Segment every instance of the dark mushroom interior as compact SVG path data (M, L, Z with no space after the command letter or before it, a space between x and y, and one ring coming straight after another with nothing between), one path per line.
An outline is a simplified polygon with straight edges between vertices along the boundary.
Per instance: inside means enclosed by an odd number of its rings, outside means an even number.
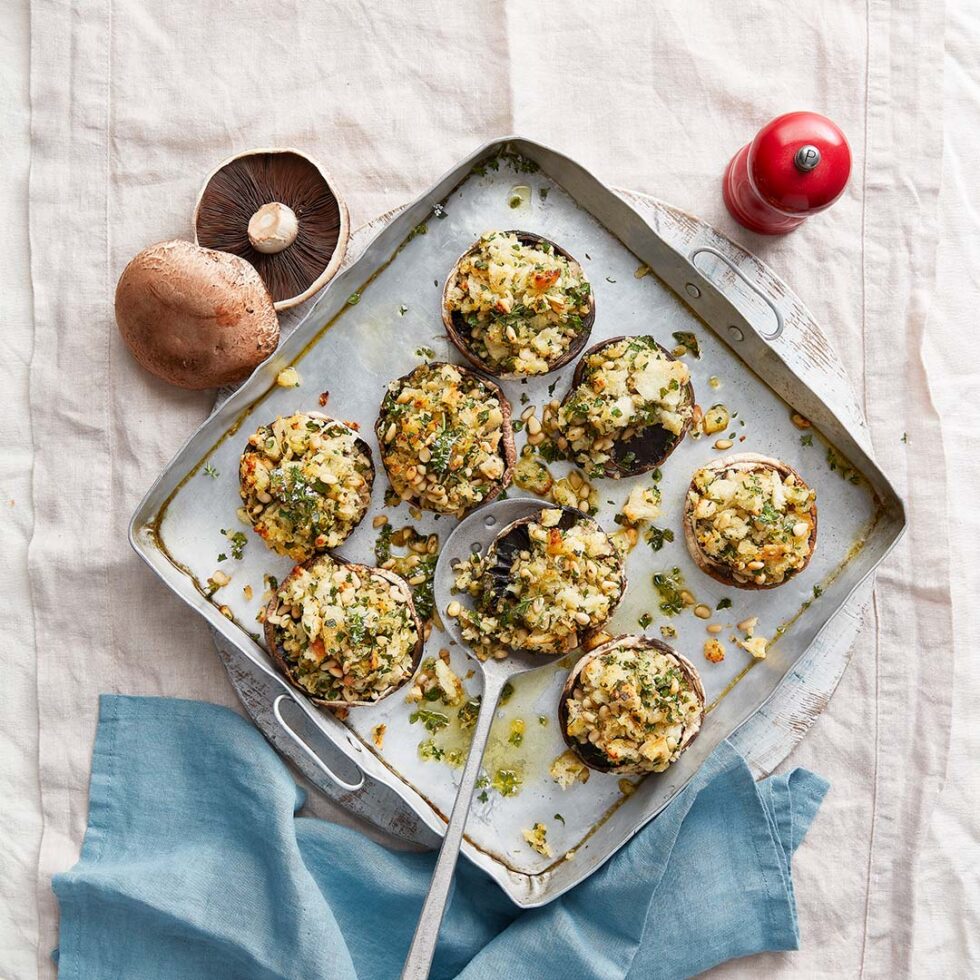
M325 273L339 245L345 247L346 221L341 204L319 168L304 156L287 149L249 154L231 160L214 173L202 192L195 217L195 230L199 245L241 256L254 266L265 283L278 307L303 294ZM276 202L286 205L295 214L298 224L295 240L280 251L265 253L254 247L249 237L249 222L260 208Z

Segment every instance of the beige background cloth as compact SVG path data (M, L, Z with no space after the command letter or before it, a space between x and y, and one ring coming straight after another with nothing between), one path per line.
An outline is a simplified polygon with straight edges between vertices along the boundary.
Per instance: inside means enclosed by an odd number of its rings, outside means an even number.
M169 389L135 367L114 330L111 295L126 260L152 240L187 236L201 177L228 154L255 146L296 145L325 161L349 203L355 225L412 197L488 137L514 131L554 144L613 184L645 191L702 216L762 255L808 304L845 361L867 414L877 455L908 501L912 529L884 568L850 667L829 707L786 765L807 765L834 785L794 865L804 949L726 965L717 975L854 976L968 976L980 970L980 905L976 717L980 694L974 650L978 641L975 489L980 483L975 431L980 392L975 319L980 261L975 170L980 144L979 10L928 2L813 0L807 4L670 2L267 2L18 0L0 10L6 267L2 298L5 352L0 362L0 528L7 616L0 701L0 975L49 977L58 921L49 876L73 864L83 835L91 744L99 691L185 696L237 704L205 630L130 553L125 526L141 494L208 411L212 396ZM722 208L719 180L727 160L770 116L795 108L822 110L841 124L851 140L855 169L845 198L792 236L770 242L738 230ZM345 819L321 800L316 812Z

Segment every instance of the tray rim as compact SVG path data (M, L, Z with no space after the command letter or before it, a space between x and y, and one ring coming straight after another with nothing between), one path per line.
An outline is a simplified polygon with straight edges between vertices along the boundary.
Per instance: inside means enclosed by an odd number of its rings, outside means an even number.
M755 325L709 277L661 236L645 217L608 185L566 155L538 142L514 135L489 140L443 174L437 181L378 230L357 258L327 286L280 347L220 408L216 410L190 435L144 495L129 524L129 539L135 551L186 604L199 613L220 636L265 672L269 671L246 649L250 639L238 625L230 622L198 591L161 546L153 541L153 527L162 517L170 500L215 445L202 439L219 413L238 419L257 399L252 390L265 380L259 399L273 385L279 369L297 359L322 330L318 326L303 340L303 326L324 318L323 308L345 292L344 283L361 285L355 272L364 260L378 258L371 251L394 242L391 254L381 260L378 269L392 260L408 230L429 212L432 199L441 200L468 175L475 162L510 149L538 162L538 155L559 159L607 193L683 264L702 290L733 309L732 320L745 323L754 338L758 336ZM890 527L890 538L844 596L796 659L801 659L897 543L906 527L904 504L875 460L818 393L774 352L795 381L817 400L839 426L850 444L848 459L858 456L860 472L869 480ZM477 847L464 845L469 857L491 874L518 906L533 907L552 901L578 881L544 894L517 895L506 883L507 879L532 879L549 874L549 870L533 875L512 871L483 854ZM438 836L444 831L445 821L413 787L400 777L387 783ZM330 739L327 728L342 729L341 738L353 751L352 761L368 758L352 733L333 716L325 716L299 698L293 699ZM657 277L729 347L733 344L658 270ZM766 706L791 675L788 669L771 691L730 731L729 738ZM669 801L643 814L628 836L598 863L597 869L664 807ZM573 197L629 249L629 244L569 191ZM749 370L755 370L737 347L735 351ZM294 693L277 674L274 679L289 693ZM564 186L544 165L545 173ZM325 316L328 323L336 315L336 311ZM758 338L769 352L773 346ZM687 779L674 792L670 799L686 785ZM765 384L783 397L767 379ZM229 436L226 428L218 443ZM165 564L158 565L155 558L160 556Z

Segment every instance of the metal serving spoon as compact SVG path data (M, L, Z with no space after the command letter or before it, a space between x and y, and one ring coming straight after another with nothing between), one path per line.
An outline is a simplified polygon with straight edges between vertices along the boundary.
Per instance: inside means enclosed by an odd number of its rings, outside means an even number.
M436 607L446 627L472 658L483 675L482 699L466 763L463 769L456 798L434 871L431 883L402 973L403 980L423 980L428 976L437 941L471 803L492 723L501 693L508 680L551 663L553 658L525 651L513 652L504 660L477 661L462 637L455 619L446 615L446 608L452 600L463 601L467 596L453 596L454 568L458 562L468 560L473 553L485 552L499 532L515 521L535 515L549 506L545 501L531 499L514 499L495 502L484 506L463 520L449 536L441 551L434 577L434 595Z

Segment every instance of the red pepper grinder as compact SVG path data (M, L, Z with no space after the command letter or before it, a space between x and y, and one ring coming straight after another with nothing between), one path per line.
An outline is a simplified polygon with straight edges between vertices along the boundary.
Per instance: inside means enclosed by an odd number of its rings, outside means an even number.
M810 215L825 209L835 202L844 191L850 174L851 160L850 150L844 134L830 119L812 112L793 112L775 118L761 129L750 144L743 146L729 162L723 181L723 193L726 206L736 220L751 231L769 235L784 234L796 228Z

